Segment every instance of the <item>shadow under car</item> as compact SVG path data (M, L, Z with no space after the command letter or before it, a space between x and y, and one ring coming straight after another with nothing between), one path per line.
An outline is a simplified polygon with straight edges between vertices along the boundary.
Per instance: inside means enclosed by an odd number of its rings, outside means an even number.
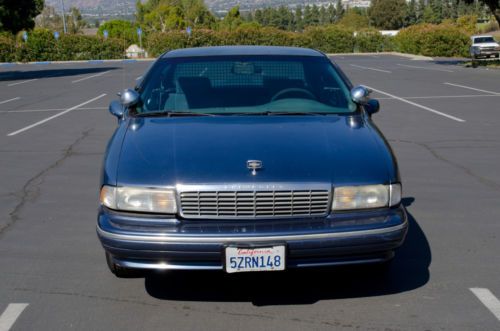
M409 291L425 285L429 279L429 268L431 261L431 249L424 233L412 215L408 212L409 230L405 243L399 248L393 261L387 265L365 265L349 266L314 269L298 269L282 272L227 274L219 272L201 271L193 272L183 271L156 272L147 274L145 280L145 286L148 293L153 297L164 300L225 302L252 302L255 306L278 305L311 304L321 300L388 295ZM413 202L414 198L405 198L402 203L409 205Z

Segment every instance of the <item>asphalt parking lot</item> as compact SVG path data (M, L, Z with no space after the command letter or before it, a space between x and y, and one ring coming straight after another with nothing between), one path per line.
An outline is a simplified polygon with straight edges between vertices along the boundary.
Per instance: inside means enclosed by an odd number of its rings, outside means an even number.
M386 275L366 267L356 267L230 276L212 272L195 273L177 272L134 279L117 279L107 270L103 252L95 233L95 224L100 166L106 144L116 125L116 120L107 112L107 106L121 89L133 86L136 79L143 75L151 63L126 61L61 64L33 64L0 67L0 330L237 330L500 330L500 241L500 71L464 68L445 61L419 61L392 55L333 56L355 84L364 84L372 88L383 109L373 118L391 144L398 158L404 185L404 202L410 214L411 226L408 238Z

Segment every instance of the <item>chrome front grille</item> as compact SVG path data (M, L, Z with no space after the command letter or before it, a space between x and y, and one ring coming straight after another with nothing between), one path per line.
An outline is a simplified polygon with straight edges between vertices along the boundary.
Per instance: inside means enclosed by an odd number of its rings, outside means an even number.
M208 190L206 188L203 190L184 190L179 192L179 197L181 209L181 215L186 218L264 218L287 217L318 216L323 216L327 214L330 206L330 189L301 189L251 190Z

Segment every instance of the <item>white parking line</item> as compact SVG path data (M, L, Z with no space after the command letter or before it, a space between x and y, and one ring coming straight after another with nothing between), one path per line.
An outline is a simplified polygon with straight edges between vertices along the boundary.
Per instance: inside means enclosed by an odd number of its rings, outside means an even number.
M144 77L142 76L140 76L136 78L136 82L138 80L140 80Z
M487 93L495 95L500 95L500 93L495 92L481 89L476 88L463 85L462 85L451 83L446 82L442 84L458 87L471 90Z
M30 79L32 80L27 80L19 82L9 84L6 86L10 86L9 87L18 85L26 83L31 82L38 80L39 79Z
M367 67L351 64L350 65L350 66L362 69L365 69L374 71L387 73L391 74L393 72L386 70L385 70L374 68Z
M82 103L78 105L65 110L65 111L61 112L42 120L23 128L13 132L12 132L6 135L8 136L13 136L23 132L40 125L65 114L77 109L85 105L95 101L107 95L105 94L101 94L101 95Z
M434 68L418 66L407 65L401 64L397 64L398 66L412 68L427 70L435 71L448 72L453 73L454 71L443 69Z
M416 103L400 97L376 89L368 86L367 87L381 94L391 97L400 101L414 106L428 111L433 113L450 119L459 122L465 122L465 120L459 118L439 111L433 109Z
M10 102L15 101L20 99L20 97L16 97L8 100L2 101L1 100L0 104L4 104Z
M26 113L41 112L45 112L62 111L67 110L64 108L60 108L56 109L35 109L15 110L4 110L0 111L0 113ZM77 109L78 111L85 110L102 110L109 109L106 107L82 107Z
M457 95L437 96L426 96L404 97L400 97L402 98L410 100L423 99L444 99L465 98L474 98L495 97L500 97L500 95L490 95L480 94L482 95L476 94L478 95ZM376 99L383 100L395 100L394 98L390 97L382 97Z
M500 319L500 302L493 294L489 289L483 288L470 288L470 289L473 293L490 311L499 321Z
M98 77L110 72L110 70L103 72L101 72L101 73L89 76L76 80L72 81L72 83L76 83L93 78Z
M29 304L25 303L10 303L0 317L0 331L9 331L20 315Z

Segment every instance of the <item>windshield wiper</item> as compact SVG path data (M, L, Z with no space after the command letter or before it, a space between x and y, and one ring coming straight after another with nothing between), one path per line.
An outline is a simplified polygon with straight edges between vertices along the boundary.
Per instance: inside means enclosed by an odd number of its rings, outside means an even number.
M282 112L270 111L266 111L264 112L246 112L224 113L220 113L220 115L239 116L321 116L330 114L334 114L335 113L321 112Z
M163 111L160 111L156 112L147 112L134 115L137 117L173 117L194 116L199 116L203 117L208 116L216 116L213 114L207 113L187 112L164 111Z
M282 116L284 115L289 116L287 115L294 116L308 116L306 115L313 116L319 116L331 114L332 113L322 112L278 112L268 111L266 114L266 115L271 116Z

